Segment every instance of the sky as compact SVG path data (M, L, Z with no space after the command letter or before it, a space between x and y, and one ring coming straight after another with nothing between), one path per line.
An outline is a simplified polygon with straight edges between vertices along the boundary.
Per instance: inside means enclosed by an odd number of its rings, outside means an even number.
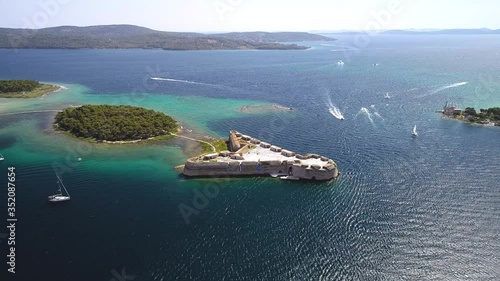
M130 1L124 0L0 0L0 27L19 28L41 28L64 25L83 26L113 24L132 24L165 31L215 32L224 31L302 31L357 30L420 29L485 28L500 29L500 1L496 0L319 0L153 0Z

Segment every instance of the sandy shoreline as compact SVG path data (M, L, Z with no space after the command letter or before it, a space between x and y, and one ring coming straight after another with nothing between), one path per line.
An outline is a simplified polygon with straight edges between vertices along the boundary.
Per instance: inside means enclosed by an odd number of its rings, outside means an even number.
M53 86L58 87L58 88L50 92L48 92L39 97L39 98L43 98L48 95L54 93L64 90L67 90L68 88L64 86L56 84L48 84L44 83L42 84Z

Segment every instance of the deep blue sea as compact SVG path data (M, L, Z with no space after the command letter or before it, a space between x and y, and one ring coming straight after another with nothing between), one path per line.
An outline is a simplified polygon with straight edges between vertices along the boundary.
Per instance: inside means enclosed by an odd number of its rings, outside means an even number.
M216 280L500 280L500 127L484 127L441 118L435 111L441 109L447 101L458 106L481 108L500 106L500 35L410 36L372 36L366 46L357 48L352 36L338 36L339 41L302 43L313 47L303 51L178 51L140 50L0 50L0 79L31 79L62 85L67 89L33 100L0 99L0 152L6 159L0 163L0 242L1 280ZM287 182L269 178L207 179L184 179L174 167L196 152L196 145L174 139L152 144L122 145L88 144L52 130L54 110L87 103L130 104L164 111L199 136L224 137L233 129L300 153L319 153L337 161L341 178L327 182ZM7 273L7 167L16 167L16 275ZM55 170L60 172L73 200L52 206L45 197L57 191ZM294 108L292 112L243 112L240 107L265 108L272 103ZM342 122L330 113L337 109L346 119ZM419 134L415 139L410 133L415 124ZM187 220L180 210L190 211Z

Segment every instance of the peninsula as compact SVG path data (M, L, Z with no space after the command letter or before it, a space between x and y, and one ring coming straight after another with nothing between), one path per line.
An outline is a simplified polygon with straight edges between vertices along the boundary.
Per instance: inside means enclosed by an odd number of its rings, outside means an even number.
M329 158L315 154L309 154L301 155L296 153L242 134L236 131L230 131L228 141L228 150L216 152L195 157L188 159L183 168L183 175L191 177L212 177L235 176L271 176L276 177L280 176L281 179L296 180L302 179L313 180L329 180L338 177L339 173L335 162Z
M33 80L0 80L0 98L35 98L40 97L48 93L56 91L60 89L61 87L54 85L43 84Z
M210 34L160 31L133 25L101 25L88 27L64 26L37 29L22 29L0 28L0 48L9 48L20 49L24 48L45 49L150 49L177 50L233 50L250 49L273 50L300 50L310 48L293 44L284 44L280 42L319 41L334 41L334 38L303 32L278 32L274 33L264 32L251 32Z
M464 110L460 109L453 105L447 103L443 108L441 112L444 118L445 117L460 120L465 122L479 124L489 126L500 126L500 107L496 107L485 109L480 109L479 114L474 108L468 107Z
M130 142L149 139L154 137L170 135L177 131L178 126L176 121L170 117L160 112L133 106L93 105L83 105L83 106L74 108L74 107L67 108L57 114L55 118L54 128L67 132L76 137L90 139L100 142Z

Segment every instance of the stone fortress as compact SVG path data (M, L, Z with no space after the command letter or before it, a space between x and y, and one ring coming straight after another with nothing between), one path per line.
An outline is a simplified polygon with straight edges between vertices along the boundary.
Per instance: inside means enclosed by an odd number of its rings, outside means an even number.
M199 156L188 159L184 166L183 174L187 176L196 177L249 176L271 176L275 177L280 176L285 179L329 180L338 177L339 174L336 163L331 159L315 154L309 154L301 155L281 148L240 133L236 131L231 131L229 135L228 144L229 151L223 151Z

